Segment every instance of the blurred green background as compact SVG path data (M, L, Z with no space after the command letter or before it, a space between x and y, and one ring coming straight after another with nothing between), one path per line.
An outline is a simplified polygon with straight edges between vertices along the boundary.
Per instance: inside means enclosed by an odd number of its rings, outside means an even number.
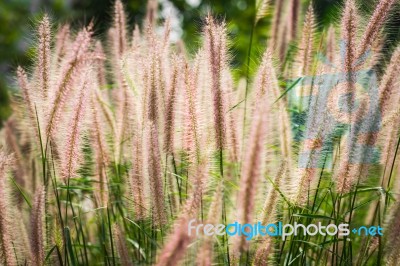
M15 87L14 73L17 66L22 65L26 67L31 65L35 50L35 24L45 11L49 13L55 23L54 28L58 27L56 23L71 22L74 28L78 28L88 23L89 19L94 18L96 33L101 37L112 21L112 8L114 0L0 0L0 123L11 114L9 105L10 99L9 94ZM247 56L251 29L253 24L255 5L255 0L159 0L159 16L161 20L169 16L174 17L173 28L173 35L176 40L182 38L190 52L195 51L200 43L199 39L203 17L209 10L220 19L225 19L228 23L229 33L233 39L232 46L233 67L237 70L235 77L244 76L246 72ZM320 29L331 22L340 19L340 7L343 0L314 0L313 4ZM123 0L128 13L131 28L135 23L140 24L145 15L147 1L133 0ZM254 58L261 53L268 35L268 28L271 14L257 24L254 36L253 48ZM386 51L399 40L400 30L399 8L397 6L394 14L386 25L389 42L387 42ZM375 5L373 0L359 1L362 12L370 13ZM302 0L302 9L307 8L309 1Z

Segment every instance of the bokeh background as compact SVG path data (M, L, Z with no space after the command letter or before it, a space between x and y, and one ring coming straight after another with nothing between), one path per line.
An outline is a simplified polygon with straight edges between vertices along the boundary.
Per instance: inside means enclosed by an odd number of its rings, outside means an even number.
M45 11L49 13L54 23L54 30L61 23L72 23L73 28L78 28L86 24L94 17L96 33L101 38L112 21L112 12L113 0L0 0L0 125L11 114L10 101L10 94L15 91L14 72L18 65L28 66L35 56L35 24ZM173 33L171 39L172 43L183 40L189 53L195 51L199 45L199 34L203 23L202 19L207 12L211 12L220 19L225 19L228 24L229 33L232 38L232 63L235 70L234 76L238 78L246 75L248 49L255 8L255 0L159 0L158 8L160 22L169 16L171 20ZM340 17L340 9L343 0L314 0L313 4L317 17L317 26L321 30L330 23L337 23ZM398 5L385 25L385 32L387 39L384 50L388 53L400 39L400 13ZM124 3L128 13L131 26L142 21L146 11L147 0L125 0ZM252 53L261 53L261 49L268 37L271 13L256 26L254 34ZM370 13L375 5L375 0L362 0L358 1L361 13ZM302 8L307 8L309 1L302 1ZM382 65L386 60L385 55L383 55ZM254 69L250 63L250 72ZM256 54L250 58L257 58Z

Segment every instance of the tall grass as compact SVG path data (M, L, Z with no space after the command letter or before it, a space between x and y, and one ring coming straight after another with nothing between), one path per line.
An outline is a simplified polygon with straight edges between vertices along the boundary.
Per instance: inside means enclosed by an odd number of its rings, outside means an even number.
M55 32L51 19L46 14L38 25L35 64L31 67L18 67L16 77L20 92L14 95L14 113L0 134L0 265L361 265L397 265L399 258L399 178L398 167L400 95L397 90L400 47L394 51L383 75L360 80L361 73L373 73L378 64L384 39L382 28L394 5L395 0L380 0L365 27L360 22L357 4L352 0L345 0L341 20L325 29L317 28L312 2L304 9L300 1L256 1L253 30L261 19L272 13L270 36L254 77L249 72L245 80L235 80L232 75L230 44L225 23L207 15L204 20L203 44L196 54L190 55L169 41L170 21L158 25L156 1L149 1L144 26L131 28L121 0L116 0L114 8L114 19L105 41L96 39L92 23L75 33L68 25L59 25ZM243 237L195 235L188 233L188 223L193 219L198 223L273 223L332 224L349 223L351 228L374 225L384 227L384 236L356 235L293 235L283 240L278 237L257 237L249 242ZM251 57L252 35L247 63L258 61ZM381 152L370 155L374 147ZM328 86L328 91L321 90L322 86Z

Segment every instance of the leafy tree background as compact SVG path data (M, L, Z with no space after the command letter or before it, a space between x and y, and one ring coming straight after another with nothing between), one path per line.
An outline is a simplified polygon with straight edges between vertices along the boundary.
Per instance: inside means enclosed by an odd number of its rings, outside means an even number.
M17 65L28 66L35 54L35 24L45 11L50 14L54 22L73 22L72 27L77 28L88 23L89 19L94 18L96 35L102 36L112 21L112 12L113 0L1 0L0 6L0 123L11 114L9 93L16 89L14 75ZM232 46L233 65L237 70L235 74L236 78L245 76L247 69L247 55L249 47L250 34L252 29L255 9L255 0L159 0L159 10L161 14L171 5L177 12L179 24L181 29L181 36L189 52L195 51L199 45L199 38L204 16L207 12L211 12L219 19L225 19L228 24L229 33L233 39ZM340 8L343 0L316 0L312 2L315 9L318 23L318 28L322 28L333 21L337 21L340 16ZM256 60L268 36L271 13L255 27L252 51L252 62ZM388 40L384 51L390 51L400 38L400 13L398 5L386 25L386 35ZM129 16L130 25L141 22L146 13L146 0L124 0ZM375 1L371 0L359 1L361 12L370 13L375 5ZM302 1L302 8L307 8L309 1ZM253 67L250 63L250 71L254 71Z

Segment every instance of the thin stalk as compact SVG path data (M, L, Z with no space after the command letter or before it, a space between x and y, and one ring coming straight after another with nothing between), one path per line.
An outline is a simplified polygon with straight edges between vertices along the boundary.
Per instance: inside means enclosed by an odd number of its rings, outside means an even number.
M80 230L77 224L75 217L76 217L74 208L73 207L72 200L70 200L70 203L72 215L73 219L72 217L74 223L75 229L77 233L76 239L79 246L81 246L80 237ZM82 251L80 249L81 257L83 257ZM76 248L75 245L74 248ZM76 251L75 253L77 253Z
M63 232L68 226L68 202L70 199L70 194L69 189L70 179L68 176L67 183L67 197L66 201L67 201L65 205L65 226ZM64 251L65 251L65 257L66 265L68 265L68 254L67 245L65 244ZM67 239L65 239L65 243L68 243L67 242ZM66 235L67 234L63 235L66 236Z
M377 265L382 265L383 249L382 241L382 237L379 233L378 235L379 244L378 249ZM381 210L380 204L381 206L381 201L379 201L378 219L378 226L381 226L381 213L380 208ZM386 201L385 203L385 210L386 208Z
M168 200L170 209L171 217L172 219L173 215L172 205L171 198L171 192L167 185L167 176L168 158L168 153L166 153L165 156L165 160L164 177L164 191L168 192L167 193Z
M247 101L249 86L250 70L251 54L253 39L255 25L253 22L253 25L251 29L249 45L247 57L246 76L245 98L244 101L244 111L242 135L242 146L241 150L243 155L244 143L245 134L246 120Z
M285 245L287 241L287 239L286 237L283 241L283 243L279 253L278 261L278 265L280 264L284 249ZM294 218L293 217L293 213L290 214L290 210L289 212L289 224L291 224Z
M43 174L43 182L46 183L46 155L43 148L43 145L41 133L39 120L37 111L36 104L35 106L36 120L38 129L40 145L41 155L42 166Z
M109 210L108 206L106 207L107 213L108 227L110 238L110 242L112 254L112 258L113 264L114 266L116 265L114 249L113 238L111 227L111 223Z
M82 238L83 245L84 249L84 253L86 264L87 265L89 265L88 253L87 252L86 240L83 228L81 217L81 213L80 210L82 209L79 209L79 218L80 218L79 220L80 230Z
M181 185L179 181L177 170L177 168L175 160L174 154L172 154L172 162L174 170L174 172L177 184L179 196L179 201L181 206L182 204L182 198Z
M385 199L384 216L384 218L388 207L389 201L389 194L388 192L391 181L392 175L393 175L394 167L397 156L398 150L399 150L400 142L400 136L399 136L396 148L393 159L389 176L386 188Z

